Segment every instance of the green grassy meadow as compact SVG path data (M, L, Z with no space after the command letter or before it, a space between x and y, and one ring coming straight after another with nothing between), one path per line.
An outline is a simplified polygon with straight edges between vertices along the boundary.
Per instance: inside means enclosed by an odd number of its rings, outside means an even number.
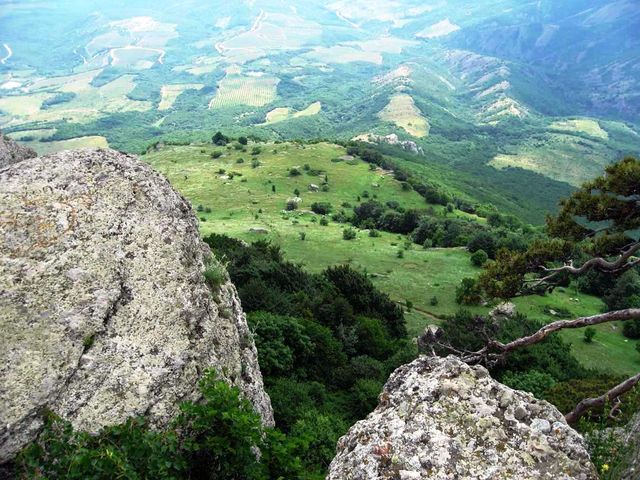
M232 146L218 147L211 145L165 146L142 157L166 176L177 189L191 201L199 216L201 234L222 233L250 242L264 239L280 246L288 260L304 265L309 271L319 272L331 265L348 263L358 270L367 272L378 287L400 303L412 302L413 308L406 313L410 335L418 335L425 326L457 311L460 307L455 301L455 289L462 278L476 276L481 270L471 265L469 252L462 248L441 249L437 248L426 249L408 242L404 236L381 232L379 237L370 237L367 230L358 231L356 239L348 241L342 238L342 231L350 226L330 221L326 227L319 224L321 216L310 211L313 202L330 202L334 213L342 209L348 212L368 195L382 202L394 200L405 208L423 209L429 206L415 191L405 191L389 172L370 169L366 162L346 157L344 148L330 144L266 143L246 146L244 152ZM603 325L599 327L594 343L584 344L581 330L562 332L563 337L572 343L574 354L586 366L620 374L632 373L640 368L640 358L633 342L622 337L620 326ZM519 312L547 323L560 318L549 313L552 309L576 317L596 314L602 309L602 300L568 289L557 289L551 294L518 298L514 300ZM285 211L287 200L293 197L297 188L303 201L295 211ZM309 184L321 185L327 177L328 191L309 192ZM490 305L467 308L477 314L488 313ZM261 149L259 155L251 155L254 145ZM301 175L290 176L291 168L297 169ZM218 159L211 158L214 151L222 154ZM442 208L433 206L437 214L443 214ZM463 212L456 211L449 215L466 216ZM435 296L437 304L430 302Z

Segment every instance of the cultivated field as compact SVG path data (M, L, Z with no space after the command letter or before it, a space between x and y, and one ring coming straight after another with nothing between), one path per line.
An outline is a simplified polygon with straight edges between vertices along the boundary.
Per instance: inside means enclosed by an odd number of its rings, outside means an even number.
M383 64L383 58L380 52L376 51L367 51L352 47L339 45L330 47L319 47L306 54L302 57L312 61L317 61L329 64L344 64L358 62L364 62L379 65Z
M134 75L123 75L110 82L96 88L90 83L98 73L94 71L66 77L59 77L37 82L27 88L31 90L38 90L38 93L10 96L0 98L0 111L11 117L12 125L18 125L30 122L52 122L64 120L82 123L97 119L109 113L135 111L145 111L152 108L152 103L132 100L126 96L136 87ZM43 102L54 97L61 92L76 94L73 98L65 102L53 105L46 109L42 108Z
M276 96L276 89L279 79L273 77L265 76L258 77L235 74L228 75L220 82L215 96L210 103L210 109L216 109L244 105L256 107L267 105L275 100Z
M265 122L263 125L276 123L290 119L316 115L320 112L322 107L321 102L314 102L302 111L294 111L287 107L279 107L267 113Z
M108 148L108 142L103 136L87 136L58 141L41 141L56 133L56 129L40 129L38 130L30 130L12 133L7 136L33 149L40 155L46 155L60 151L84 148Z
M158 107L158 110L167 110L171 108L175 102L179 95L188 90L200 90L205 86L202 84L175 84L173 85L164 85L161 90L161 100Z
M403 129L412 136L420 138L427 136L430 128L428 121L422 115L420 111L416 106L412 97L407 94L397 94L391 97L390 102L378 115L381 120L390 122Z

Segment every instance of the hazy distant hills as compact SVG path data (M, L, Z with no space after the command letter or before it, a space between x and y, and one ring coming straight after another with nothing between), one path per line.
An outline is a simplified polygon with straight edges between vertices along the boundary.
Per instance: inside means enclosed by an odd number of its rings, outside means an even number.
M198 1L78 1L44 2L34 1L4 2L0 10L0 128L43 153L78 146L110 146L138 152L157 139L186 141L207 139L213 130L277 139L326 137L348 139L364 134L395 135L415 142L425 151L425 160L454 165L477 175L498 175L496 169L523 168L574 185L602 170L603 165L626 154L640 154L640 11L635 1L521 2L510 0L454 1L350 0L290 2L271 0L208 4Z

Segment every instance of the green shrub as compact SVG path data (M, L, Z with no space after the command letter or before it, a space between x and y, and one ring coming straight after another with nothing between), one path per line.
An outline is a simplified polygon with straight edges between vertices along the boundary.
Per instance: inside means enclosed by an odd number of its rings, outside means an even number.
M213 152L212 152L211 156L213 159L217 159L221 157L222 156L222 152L220 151L215 151Z
M544 394L557 383L554 377L547 373L538 371L534 369L529 371L515 373L510 371L505 372L501 378L500 381L509 387L531 393L538 399L545 399Z
M437 297L435 296L433 296L430 300L430 305L433 306L437 306L439 302Z
M320 219L319 224L319 225L324 226L328 226L329 222L327 218L324 216Z
M369 230L369 237L375 238L380 237L380 232L377 230L373 228Z
M265 480L275 478L307 478L297 454L301 444L292 441L276 430L264 430L259 416L248 401L240 395L239 389L217 379L215 373L207 372L198 384L203 398L199 403L187 402L181 405L179 415L169 428L157 431L149 428L144 419L129 419L123 424L105 428L96 435L74 431L72 425L50 413L45 414L45 426L37 440L23 449L16 461L19 478L78 479L108 480L117 478L136 479L202 479ZM326 455L327 436L320 443L322 455ZM331 438L343 432L330 432ZM257 448L261 453L260 459L256 456ZM340 431L345 427L338 424Z
M212 258L207 265L204 274L206 280L208 285L213 289L218 288L226 282L227 275L226 270L223 264Z
M471 262L474 266L481 267L486 263L488 259L488 255L485 251L480 249L473 253L470 258Z
M591 327L587 327L584 331L583 341L586 343L592 343L594 338L596 334L596 330L595 329Z
M252 168L258 168L261 164L262 163L258 160L257 159L253 159L251 165Z
M345 228L343 231L343 239L346 240L351 240L356 239L357 235L356 230L350 227L349 228Z
M301 174L300 170L298 168L294 167L290 168L288 174L291 177L300 176Z
M331 203L325 202L315 202L311 204L311 210L315 213L321 215L327 215L331 212L332 208L332 207Z

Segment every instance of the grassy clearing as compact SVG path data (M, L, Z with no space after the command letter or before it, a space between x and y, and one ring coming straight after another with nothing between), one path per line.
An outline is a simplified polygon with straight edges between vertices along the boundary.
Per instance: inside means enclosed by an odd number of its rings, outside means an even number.
M366 51L356 48L345 46L334 46L330 47L319 47L304 55L304 58L314 61L318 61L329 64L342 64L358 62L364 62L379 65L383 64L383 58L380 52L374 51Z
M429 324L446 315L452 315L461 307L455 303L455 289L462 278L477 276L481 271L471 265L469 255L464 249L426 249L411 244L405 251L405 237L381 232L380 237L370 238L367 231L358 231L356 240L344 241L341 233L346 226L332 221L325 227L319 225L318 216L308 210L312 202L330 202L337 210L344 201L354 205L365 189L381 201L396 200L407 208L424 208L424 200L414 192L405 192L393 178L378 171L370 171L368 165L361 161L331 161L345 154L344 148L327 144L300 146L289 144L263 144L259 167L252 169L250 153L208 145L166 148L143 157L147 162L167 176L173 185L203 211L199 212L201 234L222 233L250 242L263 238L280 245L288 259L303 264L309 271L318 272L331 265L348 263L359 270L368 272L376 285L400 303L411 301L415 307L407 315L409 332L416 336ZM565 338L572 342L575 355L587 366L624 374L638 368L633 342L626 342L619 330L601 326L594 345L583 344L581 331L564 332ZM557 289L552 294L515 299L518 311L546 323L558 319L550 311L567 312L572 316L592 315L600 311L603 305L599 299L578 293L571 289ZM299 210L292 212L282 211L297 187L303 200ZM329 192L308 192L309 183L320 185L326 175L329 182ZM314 177L304 173L304 164L323 173ZM470 307L473 313L486 314L490 307ZM289 172L292 167L300 168L302 175L290 177ZM215 150L224 154L215 160L210 157ZM233 172L243 174L229 179L228 174ZM608 355L611 360L604 363L601 357ZM268 233L251 233L251 228ZM398 251L403 249L403 256L399 259ZM435 306L431 301L434 297L438 299Z
M175 102L179 95L188 90L200 90L205 86L202 84L175 84L173 85L164 85L161 90L161 100L158 107L158 110L167 110L171 108Z
M265 124L272 124L291 119L303 117L316 115L320 112L322 107L321 102L314 102L302 111L293 111L289 107L277 108L267 113Z
M396 94L391 97L390 102L378 115L381 120L390 122L403 129L412 136L420 138L428 136L430 126L428 122L422 115L411 96L407 94Z
M101 136L85 136L66 140L46 142L36 140L23 142L21 143L35 150L40 155L46 155L65 150L71 150L85 148L108 148L109 146L107 139Z
M569 119L555 122L550 125L551 130L569 131L587 134L588 135L605 140L608 140L609 136L607 132L601 128L599 123L597 121L590 119Z
M494 167L500 169L511 167L517 167L537 172L552 178L578 186L588 179L593 178L601 174L604 166L617 159L618 152L598 142L581 137L563 133L548 133L539 139L532 139L519 146L516 151L508 154L498 154L489 164Z
M263 76L259 77L255 76L247 76L235 74L225 76L218 86L218 90L215 96L210 103L210 108L215 109L243 105L258 107L266 105L274 101L276 97L276 87L280 80L274 77Z

